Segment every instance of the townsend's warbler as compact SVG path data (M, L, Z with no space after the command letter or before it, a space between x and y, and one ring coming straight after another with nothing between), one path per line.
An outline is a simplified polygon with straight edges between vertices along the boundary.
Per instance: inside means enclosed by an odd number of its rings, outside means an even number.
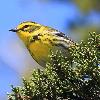
M49 55L51 50L55 52L56 50L60 50L63 54L64 55L68 56L69 54L68 48L73 45L76 44L61 32L59 32L59 31L47 26L42 25L35 22L27 21L28 22L24 22L18 25L17 28L9 30L9 31L16 32L20 38L24 43L29 51L34 60L38 62L37 63L41 65L41 66L45 66L45 65L48 60L48 55Z

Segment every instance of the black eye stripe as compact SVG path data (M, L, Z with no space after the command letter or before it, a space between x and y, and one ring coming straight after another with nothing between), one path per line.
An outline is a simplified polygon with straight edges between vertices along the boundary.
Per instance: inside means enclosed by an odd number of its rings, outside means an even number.
M36 26L28 25L24 25L23 27L18 30L27 31L30 33L37 30L41 28L40 26Z
M27 25L23 26L23 28L26 28L30 26L31 25Z
M29 27L30 26L32 25L26 25L21 28L20 29L20 30L24 30L24 29Z

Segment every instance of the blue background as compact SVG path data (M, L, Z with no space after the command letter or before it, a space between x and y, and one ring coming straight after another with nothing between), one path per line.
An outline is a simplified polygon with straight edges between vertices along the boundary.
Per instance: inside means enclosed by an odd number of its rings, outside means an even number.
M74 3L66 2L58 2L56 1L54 2L51 0L51 2L44 2L37 0L12 0L6 1L8 0L3 0L1 1L0 2L0 100L6 100L7 98L7 92L9 92L10 94L11 90L10 85L13 84L14 86L21 85L21 77L26 74L27 74L27 71L33 68L36 63L33 60L25 47L22 42L17 36L16 34L8 31L9 29L14 28L20 23L24 21L34 21L42 24L48 26L50 26L61 31L65 33L74 39L78 37L77 36L69 34L71 33L71 31L69 27L71 22L76 22L76 27L78 23L79 24L82 24L83 25L84 20L87 20L87 25L92 24L96 25L100 24L100 14L98 14L93 11L86 17L83 16L80 10ZM77 21L81 19L84 19L83 22L77 23L80 21Z

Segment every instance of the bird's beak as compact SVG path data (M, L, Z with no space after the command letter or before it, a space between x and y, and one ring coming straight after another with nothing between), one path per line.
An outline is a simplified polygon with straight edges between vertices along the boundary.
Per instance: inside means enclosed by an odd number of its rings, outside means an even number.
M19 31L16 29L10 29L9 31L15 32Z

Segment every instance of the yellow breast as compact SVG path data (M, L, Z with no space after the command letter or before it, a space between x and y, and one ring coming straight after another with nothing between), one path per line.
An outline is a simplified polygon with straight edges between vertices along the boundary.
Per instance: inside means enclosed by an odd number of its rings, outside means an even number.
M29 50L33 58L34 59L43 67L44 66L45 68L45 65L48 60L48 56L50 53L50 49L52 49L52 45L48 44L45 44L39 41L34 41L36 42L30 43L29 48Z

